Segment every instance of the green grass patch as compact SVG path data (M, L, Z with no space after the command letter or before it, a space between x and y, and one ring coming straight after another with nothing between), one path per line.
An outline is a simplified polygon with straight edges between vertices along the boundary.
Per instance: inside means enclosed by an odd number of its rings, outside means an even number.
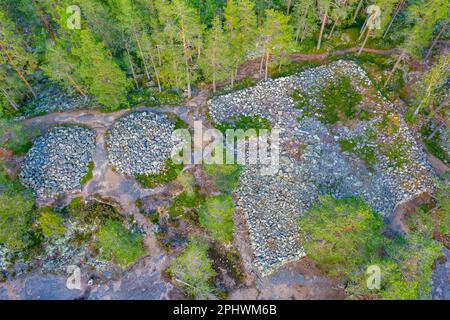
M183 287L187 294L192 298L205 299L214 298L215 290L213 283L214 278L217 274L213 267L213 262L207 257L208 246L207 242L201 238L191 237L189 240L188 246L183 251L174 261L168 269L168 274L171 276L175 283Z
M248 116L242 115L237 120L236 118L232 119L228 122L214 124L215 128L219 130L223 133L225 133L227 129L231 129L235 130L240 129L246 131L253 128L256 132L256 134L259 134L259 130L263 129L270 130L272 129L272 125L270 121L258 115L256 116Z
M123 222L112 220L107 220L103 226L101 226L97 234L97 239L96 247L99 251L99 255L103 259L109 260L124 268L128 267L137 261L141 257L145 255L145 251L142 245L143 236L140 234L133 233L127 230L122 223Z
M164 168L161 173L145 175L136 175L136 179L140 184L144 188L154 188L158 186L172 181L176 179L178 175L182 170L184 166L183 164L174 164L171 159L166 161Z
M231 197L227 195L221 195L217 196L212 196L207 198L199 210L199 222L211 235L215 239L227 243L231 242L233 238L234 223L233 222L233 213L235 209Z
M76 245L82 245L91 240L93 236L101 226L105 224L107 220L115 220L122 221L123 219L119 212L113 207L109 205L95 201L86 203L82 198L74 198L66 208L70 218L73 228L73 234L72 242Z

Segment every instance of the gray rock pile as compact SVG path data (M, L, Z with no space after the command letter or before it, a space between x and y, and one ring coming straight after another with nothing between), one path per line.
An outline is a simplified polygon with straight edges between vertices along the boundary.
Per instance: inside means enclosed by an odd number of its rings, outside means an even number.
M78 127L56 127L44 136L37 138L33 146L27 154L23 162L20 175L21 180L24 185L30 187L39 199L52 199L70 193L80 191L82 187L80 181L87 173L88 169L88 165L92 158L93 151L95 147L95 132L89 129Z
M108 132L106 139L109 163L119 172L127 175L150 174L159 173L163 168L165 162L169 159L175 142L172 139L172 133L175 127L169 118L164 115L144 111L129 114L118 120Z
M353 153L342 152L339 140L357 138L371 130L377 131L378 125L381 120L381 112L390 112L394 107L378 93L376 99L366 99L365 103L373 104L373 116L370 121L355 121L351 127L339 125L331 127L323 124L313 117L301 117L302 110L297 109L291 96L294 90L299 89L307 94L311 105L317 105L315 97L324 83L344 74L350 77L356 90L362 93L372 85L364 70L354 63L346 61L338 61L331 64L305 70L300 74L259 83L253 87L215 98L209 102L209 110L212 120L218 123L237 118L241 115L254 116L258 115L271 121L273 125L281 129L280 171L274 176L262 176L258 166L245 166L239 186L236 191L236 207L244 213L248 222L251 240L255 255L254 261L264 275L285 263L297 259L304 254L298 234L297 221L301 216L320 195L332 195L338 198L349 196L358 196L363 198L377 211L384 216L390 214L398 203L404 201L421 192L433 188L433 173L424 153L414 140L404 121L400 118L398 131L392 137L378 131L377 141L364 141L363 144L370 144L374 146L392 144L394 139L400 139L403 144L401 155L408 160L400 167L393 166L392 161L378 151L378 147L374 147L377 154L377 162L373 170L369 170L363 161Z

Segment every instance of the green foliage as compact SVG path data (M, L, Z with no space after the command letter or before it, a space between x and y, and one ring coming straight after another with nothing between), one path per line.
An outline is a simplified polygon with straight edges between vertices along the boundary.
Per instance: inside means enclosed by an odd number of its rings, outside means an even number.
M89 182L92 178L93 177L94 163L95 162L91 161L88 164L88 170L85 176L82 177L80 181L81 185L84 185Z
M288 61L288 58L293 48L293 43L292 39L294 39L292 27L289 23L291 17L283 15L283 14L272 9L265 10L266 18L262 27L261 31L262 47L263 45L266 59L266 70L268 69L269 57L280 67Z
M58 238L64 235L66 231L65 223L64 219L61 215L56 213L50 208L43 208L38 211L38 217L37 221L38 225L42 232L45 237L50 238Z
M229 58L228 51L228 47L220 18L216 16L213 21L212 29L207 33L205 47L205 51L200 61L200 63L205 79L213 83L213 91L216 92L216 82L227 78L234 68L233 62Z
M299 218L300 233L304 241L304 247L308 256L315 260L318 267L330 275L346 279L346 292L353 298L378 299L429 299L431 288L430 282L433 263L441 254L442 245L436 243L431 237L437 221L422 213L408 218L407 223L410 228L408 236L391 239L385 238L382 234L383 224L381 218L361 200L356 198L337 200L327 196L319 198L319 203L308 210L303 217ZM381 280L380 289L368 290L367 285L368 276L366 272L369 266L376 266L380 268L381 274Z
M136 175L136 180L140 183L143 188L154 188L159 185L167 183L176 179L178 175L184 167L183 164L174 164L171 159L166 161L165 166L162 172L157 174L143 175Z
M397 168L401 168L406 164L410 163L410 159L408 158L406 150L410 147L410 143L402 139L399 135L389 144L382 144L378 145L378 149L379 153L385 155L388 160L391 167Z
M189 296L200 299L207 299L213 297L214 290L213 283L213 279L217 274L213 268L212 262L207 255L208 246L206 242L200 238L190 237L187 248L177 257L167 271L175 281L183 287Z
M235 190L239 183L240 176L242 169L242 167L238 165L228 165L226 164L222 165L212 164L210 165L204 164L203 169L212 179L216 187L224 194L231 194Z
M382 246L383 241L381 230L383 225L381 217L368 206L363 200L356 198L349 198L337 200L329 196L319 197L319 202L308 210L299 219L299 227L301 238L305 239L304 248L307 255L317 263L318 267L331 276L344 276L352 273L373 256L376 251Z
M200 192L199 187L196 183L195 178L191 173L186 172L182 172L178 175L177 180L183 188L183 192L175 197L172 202L168 210L169 216L173 219L177 219L183 216L187 213L194 214L193 218L196 219L197 210L202 202L204 201L204 196Z
M450 160L450 156L448 152L444 149L441 135L438 130L430 139L430 136L433 131L428 125L423 125L420 130L421 136L422 134L422 139L428 151L433 155L445 163L449 164Z
M25 128L21 123L10 120L0 119L0 147L5 148L12 151L14 155L19 155L24 154L31 148L32 144L31 139L40 134L38 129Z
M300 1L296 1L292 15L292 22L295 29L295 41L303 41L307 38L311 37L315 32L318 28L317 21L318 19L315 6L315 0L302 0Z
M99 251L100 257L104 259L111 260L115 263L124 268L128 267L137 261L141 257L145 255L145 252L142 245L143 235L133 233L127 230L120 221L110 220L108 219L103 226L101 226L97 233L98 240L96 246Z
M136 106L143 105L147 106L170 105L174 105L180 103L182 99L181 93L177 91L173 91L165 90L160 92L156 90L152 89L140 89L131 92L128 97L128 100L131 106Z
M15 88L14 85L21 82L34 97L35 93L27 79L27 77L35 71L37 66L37 61L35 55L29 50L27 50L27 45L22 35L18 30L15 23L10 19L5 11L0 7L0 84L0 115L5 113L8 108L16 109L20 108L17 103L21 96L18 90L23 87Z
M322 122L328 124L334 124L339 121L344 121L354 119L358 117L367 119L367 114L357 108L362 99L362 95L358 92L354 88L349 77L345 76L341 76L336 81L332 81L325 85L317 95L321 105L318 109L308 103L308 96L301 92L296 91L293 96L298 108L303 109L303 116L316 116Z
M127 105L127 94L130 83L125 77L124 73L117 67L109 55L103 43L97 42L89 30L82 30L80 37L80 46L72 50L73 55L79 59L79 64L77 68L77 72L85 85L89 88L89 91L103 107L108 111L113 111Z
M374 132L373 132L367 136L360 136L355 138L349 139L344 139L339 141L339 143L343 152L350 152L356 154L360 159L364 161L366 165L370 170L374 170L377 162L376 148L371 144L374 139Z
M415 97L414 105L416 106L414 113L415 117L420 111L424 110L433 115L435 114L435 110L441 103L446 103L443 101L446 97L445 89L442 90L444 85L445 85L450 74L450 54L442 55L437 63L421 77L418 83L417 82L414 89Z
M380 292L381 299L405 299L409 300L418 299L430 299L431 285L431 276L433 269L433 263L441 254L442 245L436 244L431 238L425 238L412 234L405 239L401 238L395 240L385 248L387 256L397 264L397 272L393 273L390 278L386 289Z
M234 227L233 218L233 213L235 209L231 197L227 195L221 195L215 196L208 197L202 205L199 211L199 222L211 235L215 239L227 243L231 242L233 238L233 231Z
M224 10L224 24L227 38L228 50L228 56L233 65L230 74L232 86L234 82L236 70L240 64L244 62L248 54L251 50L257 35L257 23L254 10L255 4L249 0L229 0Z
M95 201L86 203L80 198L75 198L68 204L67 208L74 231L74 235L73 239L74 243L80 245L90 240L100 227L100 226L104 225L107 220L122 220L120 213L112 206Z

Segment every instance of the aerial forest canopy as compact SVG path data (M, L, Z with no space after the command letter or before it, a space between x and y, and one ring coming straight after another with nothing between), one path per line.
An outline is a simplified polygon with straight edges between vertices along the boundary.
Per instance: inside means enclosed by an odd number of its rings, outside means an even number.
M80 0L76 1L56 0L28 0L14 1L0 0L0 114L5 116L19 114L24 105L33 104L49 81L57 84L67 92L78 95L85 101L92 99L104 110L109 111L130 106L132 93L150 89L155 93L184 93L189 99L197 86L203 83L211 83L215 92L219 83L234 86L240 65L251 59L258 59L261 74L266 80L272 71L288 63L292 54L298 52L310 54L330 52L342 48L356 48L360 54L366 46L375 49L397 48L398 58L386 82L386 86L403 61L410 58L430 57L437 42L447 37L448 3L443 0L373 0L290 0L286 1L244 0L169 0ZM425 107L419 104L419 111Z

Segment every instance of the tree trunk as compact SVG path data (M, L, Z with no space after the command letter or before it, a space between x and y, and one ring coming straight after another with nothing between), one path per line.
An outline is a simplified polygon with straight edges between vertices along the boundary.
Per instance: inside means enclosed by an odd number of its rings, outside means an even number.
M286 15L289 15L290 11L291 3L292 0L288 0L287 6L287 10Z
M186 70L187 88L187 92L188 98L191 98L191 86L190 79L189 60L187 44L183 27L182 28L181 30L182 34L183 52L185 63Z
M357 17L362 6L364 0L360 0L356 9L353 17L351 22L352 24L355 23Z
M449 101L447 98L440 106L432 111L428 116L430 119L443 108L446 107L448 107L449 103Z
M17 66L14 61L13 61L6 48L4 45L0 43L0 48L2 49L11 65L19 76L21 80L25 83L29 90L32 94L35 99L36 97L36 95L30 84L26 79L21 71Z
M215 80L216 76L215 78L215 72L213 72L213 93L217 92L216 91L216 78Z
M428 59L434 47L437 43L439 39L445 31L447 27L448 23L448 21L447 20L441 29L438 34L435 38L427 53L425 57L425 59Z
M358 41L360 41L368 26L368 22L370 18L371 17L367 17L360 31L360 35L359 36Z
M128 45L125 41L125 47L127 54L128 59L133 78L134 81L137 89L139 89L139 85L136 77L136 73L135 72L133 63L131 57Z
M391 19L383 35L383 39L385 38L391 27L393 23L393 22L398 14L401 10L406 1L407 0L401 0L397 6Z
M5 89L0 87L0 90L8 101L12 107L16 110L20 109L19 108L17 104L13 101L11 97L10 97Z
M360 48L358 52L358 56L360 55L365 46L370 34L372 30L371 28L368 28L368 30L366 34L366 36L361 47Z
M317 50L319 50L321 46L321 42L325 25L326 22L328 17L328 7L324 14L321 26L319 37L317 45Z
M404 56L404 52L401 52L393 68L387 78L383 87L384 88L386 87L393 75L398 68Z

